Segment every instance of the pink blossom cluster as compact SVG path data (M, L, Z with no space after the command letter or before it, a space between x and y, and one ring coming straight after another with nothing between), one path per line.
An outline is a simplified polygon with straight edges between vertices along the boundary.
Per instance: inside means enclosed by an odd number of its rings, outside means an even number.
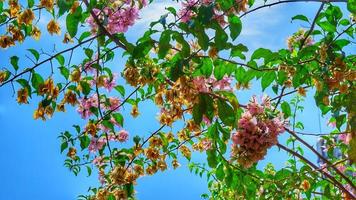
M204 150L206 151L211 149L212 147L212 141L210 139L206 138L205 138L201 141L203 149Z
M77 111L81 116L83 119L87 119L93 115L91 108L98 108L99 104L99 102L97 94L93 94L92 96L79 99L79 104L77 110ZM121 102L122 101L118 98L116 97L108 97L108 102L106 105L105 103L101 98L100 103L100 107L102 111L108 110L109 111L117 111ZM114 124L118 125L116 121L113 119L109 120Z
M139 9L136 5L132 5L130 1L126 1L124 5L119 7L117 10L113 8L107 7L106 7L102 10L95 8L93 10L94 13L98 19L102 22L106 29L110 34L122 33L127 31L130 26L134 25L135 20L138 19L139 15ZM92 33L95 34L98 30L99 27L96 21L92 15L85 21L90 25ZM143 6L147 6L147 1L143 1Z
M77 111L81 116L83 119L87 119L93 114L90 109L91 107L95 107L98 108L98 97L95 93L94 95L80 99L79 100L79 104L77 110Z
M90 153L95 153L103 148L106 143L112 141L125 142L128 140L129 134L126 130L122 129L116 134L110 134L108 135L108 139L104 136L98 138L96 137L92 137L88 148Z
M352 138L352 137L350 133L341 133L343 134L339 134L338 139L344 143L345 144L349 144L349 143Z
M193 79L193 83L197 90L202 93L208 93L213 91L214 90L220 90L229 91L233 91L233 88L231 87L232 79L231 77L225 76L220 80L216 80L215 77L212 76L208 78L201 76L200 76Z
M196 15L193 10L193 9L198 8L198 7L203 5L206 6L210 5L213 1L214 0L188 0L186 1L181 3L182 6L178 13L178 17L179 17L181 22L187 23L188 22ZM217 20L220 25L223 26L226 24L225 18L223 13L214 8L213 11L213 16L212 18Z
M301 29L299 30L287 39L287 44L290 51L292 51L296 48L300 48L299 47L302 41L304 42L304 47L313 45L314 41L312 37L308 36L309 37L305 38L306 34L306 31L303 29Z
M277 136L285 131L284 127L287 123L283 118L281 114L272 114L275 116L270 118L271 114L271 106L269 98L265 97L262 99L263 103L259 104L254 96L247 106L246 111L242 114L241 118L238 122L238 130L234 133L232 137L233 144L233 151L232 156L237 158L237 160L240 164L246 168L250 167L255 163L264 158L269 148L278 143Z

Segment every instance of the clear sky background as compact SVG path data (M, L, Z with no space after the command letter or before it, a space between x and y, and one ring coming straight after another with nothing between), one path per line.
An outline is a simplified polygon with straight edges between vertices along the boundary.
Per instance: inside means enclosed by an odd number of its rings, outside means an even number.
M19 106L16 102L16 98L10 85L0 88L0 157L1 161L0 170L0 200L20 200L24 199L49 200L71 200L82 194L87 194L88 187L99 185L96 173L87 178L85 170L76 177L62 165L66 155L60 155L60 141L57 137L61 131L71 130L72 123L81 125L85 123L74 110L68 107L66 113L56 113L52 119L45 122L33 120L32 115L37 106L34 99L30 105ZM303 13L312 19L320 4L316 3L293 3L263 9L252 14L243 19L243 32L236 42L241 42L245 44L252 50L260 47L269 48L275 50L286 47L286 38L294 32L302 25L307 26L299 21L291 23L291 17L297 14ZM190 173L184 162L178 170L169 169L165 172L139 179L136 189L138 198L142 200L162 200L167 199L176 200L187 199L191 200L200 199L200 195L208 190L206 180ZM9 65L9 56L16 55L22 58L29 54L26 49L31 48L52 51L55 43L57 52L68 47L59 43L63 37L63 31L60 37L55 36L51 37L44 31L40 42L29 39L19 46L0 51L0 67ZM156 130L159 126L156 120L157 109L150 103L140 105L141 116L134 120L128 116L125 122L125 127L131 134L146 135L150 132ZM151 21L159 19L160 15L165 14L164 8L174 4L169 1L158 1L144 9L141 18L135 26L131 28L127 34L129 41L134 42L145 30ZM318 119L319 113L312 98L308 98L304 103L305 111L299 115L298 120L303 122L306 132L319 133ZM269 152L265 160L260 162L259 166L263 167L268 161L273 163L279 168L284 166L286 155L273 148ZM261 95L260 83L254 83L252 90L237 93L239 100L244 103L254 94ZM125 61L119 50L114 61L110 65L119 72L123 69ZM193 154L192 162L205 160L205 154ZM39 22L42 27L46 26L49 19L44 14ZM28 60L23 59L19 62L23 68L32 66ZM330 130L326 127L326 118L321 118L322 132ZM39 68L47 73L51 64L47 63ZM310 144L315 144L316 137L304 137ZM73 63L79 63L81 59L80 53L74 56ZM66 29L63 22L66 18L62 17L62 30ZM312 155L306 152L309 158L316 160ZM128 113L129 109L123 109L123 113ZM282 135L280 140L286 139L286 135ZM128 88L127 94L133 89ZM118 82L124 83L123 79Z

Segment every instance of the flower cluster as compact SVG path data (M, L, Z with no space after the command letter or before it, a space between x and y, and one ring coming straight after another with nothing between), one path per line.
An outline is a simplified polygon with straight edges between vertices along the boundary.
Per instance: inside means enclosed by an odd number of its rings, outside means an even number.
M241 118L238 122L238 128L237 132L233 134L232 138L233 144L233 156L243 167L248 168L258 161L264 158L267 152L267 149L278 143L277 138L279 134L283 133L286 122L279 113L276 113L272 111L270 102L269 98L265 97L263 99L263 103L259 104L254 96L247 106L247 110L242 114Z
M224 17L224 12L220 9L221 7L218 2L214 2L213 0L185 0L187 1L181 3L181 8L178 13L178 18L179 16L180 21L185 23L189 22L192 18L196 16L195 10L196 11L200 6L213 6L213 2L214 3L213 16L212 18L216 20L220 25L224 26L226 23L226 21ZM235 0L236 4L235 6L230 8L227 12L231 14L232 13L236 14L240 12L246 12L247 10L248 0Z
M294 51L292 50L299 48L301 44L301 42L304 42L304 46L308 46L313 45L314 41L312 37L310 36L309 35L306 39L306 31L303 29L299 29L299 30L287 39L287 44L290 51Z
M129 27L133 25L136 19L138 19L139 15L139 7L131 4L131 1L127 1L120 6L114 6L119 8L106 7L101 10L96 8L93 9L94 14L96 15L97 19L101 21L107 30L110 34L122 33L127 31ZM93 16L90 16L86 21L90 26L94 35L97 32L99 27L96 20Z
M233 91L233 88L231 87L232 79L231 77L225 76L220 80L216 80L216 78L212 76L208 78L201 76L200 76L193 79L193 83L196 88L199 92L206 93L212 92L214 90L220 90L229 91Z
M108 136L108 140L107 140L106 136L98 137L100 138L94 137L92 137L88 148L89 152L94 153L101 150L108 141L124 142L126 142L128 139L129 135L127 131L123 129L116 134L109 134Z

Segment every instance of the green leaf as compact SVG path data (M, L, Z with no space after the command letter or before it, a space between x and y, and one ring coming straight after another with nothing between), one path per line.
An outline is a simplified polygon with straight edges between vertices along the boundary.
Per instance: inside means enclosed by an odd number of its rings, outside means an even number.
M210 150L208 150L206 151L207 155L207 159L209 167L214 168L216 167L218 163L217 159L216 150L214 149Z
M192 30L192 34L198 39L198 43L202 50L206 51L208 49L209 45L209 38L207 34L205 33L205 29L200 23L196 23L194 27L194 30Z
M207 6L202 5L201 7L200 5L198 12L197 21L198 21L203 24L207 24L210 23L211 20L214 14L214 10L213 12L214 6L211 5Z
M306 16L302 15L297 15L293 17L292 16L292 21L295 20L299 20L309 22L308 18Z
M28 8L32 8L34 5L34 0L28 0Z
M330 32L336 32L336 26L327 21L324 21L316 23L325 31Z
M199 68L200 72L207 77L210 77L211 73L212 75L213 68L213 64L211 60L211 58L204 58L203 57L202 62Z
M224 101L220 99L219 99L217 103L218 103L218 115L219 117L225 125L229 126L233 126L233 125L235 121L235 113L233 109L229 104Z
M115 90L119 92L122 96L123 98L125 95L125 90L123 86L119 85L118 85L114 87Z
M172 38L182 45L181 54L184 56L182 57L186 57L190 56L190 46L188 42L186 41L181 33L175 31L174 33L173 31Z
M40 84L42 84L44 81L41 75L37 73L33 72L35 73L32 73L31 83L33 88L35 88L37 90Z
M340 130L342 125L346 122L346 114L343 114L335 117L336 121L336 127Z
M69 71L66 67L61 66L60 68L59 66L60 72L63 76L63 78L64 76L66 80L68 80L70 72Z
M84 136L79 137L80 142L80 146L82 150L88 147L90 143L90 138L86 135L82 135Z
M246 59L246 57L243 53L243 52L247 52L248 50L248 49L245 45L241 44L239 44L237 45L233 47L232 47L230 55L232 57L238 57L244 60Z
M113 131L114 131L114 126L112 122L111 124L111 122L107 120L103 120L102 123L105 127Z
M82 89L82 93L87 96L87 94L88 96L91 90L90 85L88 82L84 81L80 81L80 85Z
M87 31L85 32L83 32L79 38L78 41L81 42L86 38L89 38L87 37L91 36L91 32Z
M63 142L61 145L61 153L63 153L63 152L68 146L68 142Z
M72 38L77 34L79 22L81 21L82 15L82 8L79 6L75 11L74 13L71 13L67 15L66 20L66 24L67 30L69 34Z
M222 50L226 48L226 45L228 40L228 36L224 30L220 25L216 23L213 28L217 31L215 31L215 36L214 40L216 47L218 50Z
M356 0L348 0L347 3L347 8L351 13L356 14Z
M203 105L199 103L200 104L195 104L193 107L193 117L194 121L196 124L200 124L202 120L203 116L203 110L204 108L202 107Z
M18 64L19 58L20 57L15 56L13 56L10 58L10 62L13 67L15 70L16 72L19 68Z
M27 80L23 79L19 79L15 81L18 82L23 88L27 88L28 92L31 98L31 96L32 90Z
M260 49L255 50L251 57L251 60L260 59L260 58L264 58L266 64L266 60L269 60L272 55L273 54L271 50L263 48L258 48Z
M123 127L123 123L124 119L122 115L119 113L115 113L111 115L113 116L113 117L118 124L120 124L121 127Z
M226 66L222 64L220 65L216 65L214 68L214 76L217 80L221 80L223 78L226 73Z
M220 163L216 170L216 173L215 174L217 179L221 181L223 181L223 180L225 176L224 169L224 165L221 163Z
M244 68L242 67L238 67L235 72L235 79L239 82L244 82L246 72Z
M60 54L55 57L59 64L62 66L65 64L65 59L63 55Z
M171 47L170 42L171 36L171 32L170 30L166 30L162 32L159 42L158 47L159 47L158 56L161 60L162 59L166 56L168 52Z
M356 163L356 137L352 137L352 138L349 143L350 147L348 151L349 159L350 159L352 163Z
M281 108L284 114L284 118L287 118L291 116L291 110L290 106L287 102L283 102L281 105Z
M30 52L36 59L36 61L38 61L40 56L40 54L38 53L39 52L34 49L27 49L29 52L30 50Z
M261 80L261 84L262 88L263 91L275 80L276 76L275 72L266 72L263 76Z
M57 2L58 8L59 6L58 16L61 16L71 8L73 4L74 0L58 0Z
M176 15L176 9L173 7L169 7L165 9L167 10L173 14L174 15Z
M88 178L92 173L92 168L90 166L86 166L87 171L88 175Z
M239 17L235 15L231 15L228 17L228 21L230 26L230 38L231 36L232 40L234 40L240 35L242 28L242 23Z

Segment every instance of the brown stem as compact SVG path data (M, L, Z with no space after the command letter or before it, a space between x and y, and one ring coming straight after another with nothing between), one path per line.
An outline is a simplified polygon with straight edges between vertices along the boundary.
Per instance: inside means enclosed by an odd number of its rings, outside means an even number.
M95 36L93 37L83 41L72 47L64 50L55 54L48 58L44 60L29 68L28 68L21 72L15 75L10 79L7 80L0 84L0 88L1 87L6 84L10 82L12 82L17 78L27 73L32 71L38 67L39 66L47 62L52 60L53 59L57 56L67 52L70 51L71 51L85 43L89 42L98 37L99 36Z
M98 26L99 26L101 31L107 36L120 47L125 50L127 50L126 46L116 37L108 32L106 28L104 27L102 23L98 18L92 9L91 10L89 4L87 0L83 0L84 3L87 7L88 8L91 15L95 21Z
M303 47L306 41L310 35L313 31L315 27L316 22L325 4L325 2L323 2L320 7L315 16L310 29L305 36L301 42L299 49L301 50Z
M287 128L285 128L286 131L293 136L304 145L308 148L314 153L322 160L326 163L338 174L355 190L356 190L356 188L352 181L340 171L327 159L325 158L316 150L310 145L301 138L293 131Z
M313 163L307 159L303 156L295 152L281 144L278 143L277 146L281 149L282 149L287 152L297 157L305 162L309 165L316 170L320 169ZM351 197L356 198L355 196L342 185L342 183L341 183L328 173L322 171L320 172L336 184L338 188Z

